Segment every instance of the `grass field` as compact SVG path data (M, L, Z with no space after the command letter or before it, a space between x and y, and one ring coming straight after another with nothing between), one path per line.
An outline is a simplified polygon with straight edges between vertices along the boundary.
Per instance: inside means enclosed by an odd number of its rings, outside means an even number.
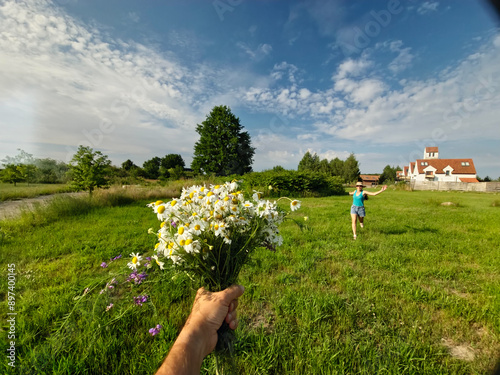
M0 183L0 201L10 200L14 199L31 198L39 196L71 191L67 184L37 184L17 183L16 185L4 183Z
M500 211L498 195L454 192L412 192L390 190L367 201L366 227L358 232L358 240L352 241L349 212L351 196L303 199L302 209L291 216L297 219L308 216L307 228L302 231L290 220L281 225L285 244L274 253L261 248L255 252L252 263L243 270L239 281L247 289L240 299L237 356L237 367L242 374L489 374L500 354ZM130 253L150 251L156 238L147 234L148 227L158 228L159 222L142 201L116 199L110 204L92 205L83 200L69 198L49 208L14 221L0 222L0 265L5 276L9 264L15 264L16 368L14 374L152 374L163 360L189 311L194 293L189 279L180 277L173 280L168 272L146 283L112 294L99 292L112 277L122 280L127 273L125 264ZM1 300L2 330L8 330L6 283L2 283ZM131 305L130 295L149 294L149 301L141 307ZM202 373L214 373L214 358L207 357ZM158 323L164 327L159 335L152 337L147 331ZM124 256L104 269L99 264L119 254ZM8 348L6 340L1 340L1 349L4 354ZM10 371L3 357L2 373ZM115 304L109 312L105 311L110 302ZM449 200L455 206L440 206Z

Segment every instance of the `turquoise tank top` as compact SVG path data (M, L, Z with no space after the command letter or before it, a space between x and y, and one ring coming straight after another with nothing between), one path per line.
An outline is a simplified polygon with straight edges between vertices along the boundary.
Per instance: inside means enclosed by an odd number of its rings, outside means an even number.
M358 196L357 194L357 190L353 195L353 205L356 206L360 207L364 206L364 199L363 192L362 190Z

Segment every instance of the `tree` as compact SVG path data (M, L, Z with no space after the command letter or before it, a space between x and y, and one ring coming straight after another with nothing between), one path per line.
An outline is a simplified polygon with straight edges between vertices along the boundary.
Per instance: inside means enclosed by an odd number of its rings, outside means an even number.
M344 161L343 161L337 157L336 158L330 161L330 169L333 176L336 176L343 177L344 167Z
M383 182L390 183L396 181L397 173L398 170L402 170L401 169L398 165L398 167L391 167L390 165L386 165L388 166L384 167L383 171L379 178L379 183L385 183Z
M13 183L15 187L19 181L20 182L24 181L24 174L21 166L19 166L12 164L6 164L4 169L1 172L0 177L3 182L12 183Z
M145 177L149 179L157 179L160 175L160 169L161 159L158 157L153 157L152 159L148 160L143 163L143 169Z
M348 183L355 181L359 178L360 172L359 168L359 164L354 155L354 153L351 153L349 157L344 161L343 176L344 180Z
M36 169L34 162L33 155L28 153L21 149L18 148L19 154L13 157L7 156L2 160L2 164L6 167L2 172L1 177L4 182L13 183L15 187L18 182L27 181L28 185L32 180L34 173Z
M166 156L161 159L161 167L167 170L175 167L180 166L183 168L185 167L185 163L181 155L179 154L167 154Z
M106 155L104 155L99 151L94 152L92 148L80 145L76 153L73 157L70 163L70 172L72 179L72 187L76 190L88 190L90 195L95 188L108 187L109 183L107 176L111 162Z
M324 159L322 159L319 164L319 172L320 172L327 175L331 175L331 171L330 164L326 158Z
M121 166L123 170L128 171L129 171L134 168L138 168L138 166L133 163L130 159L129 159L124 162L123 162Z
M35 181L39 183L63 183L67 181L67 173L69 169L68 165L63 162L58 161L48 158L43 159L36 159L35 162L36 167L35 176Z
M313 156L309 151L307 151L299 163L298 167L298 171L319 171L320 167L320 161L319 157L315 152Z
M251 167L255 150L251 145L250 135L244 131L239 119L231 111L229 107L221 105L214 107L210 113L202 123L197 125L196 130L200 136L199 141L195 143L193 160L191 166L196 173L202 173L226 176L232 174L237 174L241 175L252 171Z

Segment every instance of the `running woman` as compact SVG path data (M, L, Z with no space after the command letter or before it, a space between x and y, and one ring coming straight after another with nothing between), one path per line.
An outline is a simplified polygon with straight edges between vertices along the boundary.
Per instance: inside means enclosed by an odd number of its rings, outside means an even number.
M383 186L380 191L376 192L364 192L363 189L365 187L362 182L357 182L355 191L348 193L353 196L353 204L351 207L352 228L354 241L357 237L356 233L357 227L357 221L359 217L361 229L364 227L364 223L365 211L364 204L365 194L367 195L374 196L379 194L386 190L387 185Z

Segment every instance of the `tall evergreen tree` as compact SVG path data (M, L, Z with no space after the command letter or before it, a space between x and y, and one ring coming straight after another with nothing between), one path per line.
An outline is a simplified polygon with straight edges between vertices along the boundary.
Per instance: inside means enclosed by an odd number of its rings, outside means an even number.
M312 154L308 151L307 151L299 163L298 167L298 171L311 171L315 172L320 170L320 161L319 157L316 153Z
M330 163L330 168L332 175L336 176L343 177L344 167L344 161L336 157L336 158L331 160Z
M223 105L214 107L210 113L202 123L197 125L196 130L200 136L199 141L195 143L193 160L191 166L196 173L203 173L221 175L239 174L241 175L252 171L251 167L255 150L251 145L250 135L244 131L239 119L231 111L229 107Z
M352 152L349 157L344 161L344 165L343 176L344 180L348 183L356 181L359 177L360 173L359 167L359 163Z

